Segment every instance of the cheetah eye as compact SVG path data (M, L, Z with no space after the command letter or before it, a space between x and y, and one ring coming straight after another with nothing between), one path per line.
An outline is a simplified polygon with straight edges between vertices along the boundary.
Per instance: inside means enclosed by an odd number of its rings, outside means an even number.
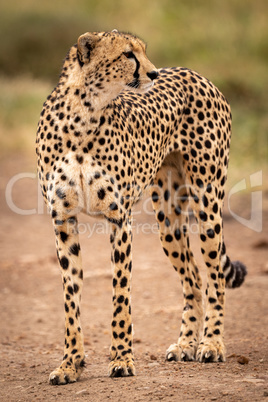
M132 51L127 51L129 52L123 52L124 56L130 59L132 58L136 58L135 57Z

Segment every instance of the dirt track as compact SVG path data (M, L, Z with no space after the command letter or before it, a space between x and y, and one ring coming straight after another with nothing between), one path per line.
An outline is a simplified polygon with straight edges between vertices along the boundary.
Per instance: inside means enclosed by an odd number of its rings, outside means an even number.
M132 304L135 338L134 349L136 361L137 377L110 379L107 374L110 338L110 323L112 314L111 291L110 251L108 237L100 223L84 216L80 216L81 243L85 276L82 309L82 321L84 330L87 359L87 367L78 383L55 387L48 385L48 375L60 362L62 355L64 318L61 279L55 255L54 236L50 219L45 213L26 216L16 214L9 209L3 196L7 183L13 175L23 172L35 172L34 162L15 156L11 161L1 161L0 167L1 213L0 240L1 247L0 277L0 336L1 370L0 401L30 401L34 400L69 401L79 400L96 401L110 400L115 401L184 401L188 400L251 401L268 400L268 258L268 229L266 224L261 233L252 232L225 213L225 241L230 258L242 260L248 267L246 282L239 290L227 290L225 337L227 349L227 363L212 364L186 363L168 363L164 361L165 351L169 345L177 341L182 307L181 284L161 248L155 229L153 216L143 213L136 215L136 227L134 231ZM17 206L24 209L37 208L37 181L29 178L20 180L15 184L12 198ZM236 208L249 215L249 197L236 199ZM267 191L264 195L263 223L268 221ZM201 262L198 241L194 238L191 243L197 258ZM239 356L245 357L249 364L239 364ZM146 221L149 225L143 226Z

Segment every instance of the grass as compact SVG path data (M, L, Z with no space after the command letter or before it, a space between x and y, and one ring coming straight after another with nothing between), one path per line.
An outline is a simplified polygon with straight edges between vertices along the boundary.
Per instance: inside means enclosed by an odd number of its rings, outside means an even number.
M35 146L35 133L42 105L51 88L49 83L24 77L18 77L8 80L0 77L0 108L1 112L0 117L0 156L10 155L12 153L20 151L25 151L34 152Z
M87 31L116 29L136 33L148 42L148 56L157 67L177 65L189 67L196 70L213 81L226 96L231 104L233 112L233 133L231 155L231 165L239 169L248 169L266 165L268 158L268 120L267 116L268 92L268 32L267 23L268 5L267 0L208 0L204 1L188 0L136 0L132 2L125 0L63 0L39 2L32 0L12 0L12 2L3 2L0 6L0 35L5 39L0 41L0 83L1 87L0 100L0 153L31 149L34 142L35 131L43 101L57 82L63 59L71 44L75 43L80 34Z

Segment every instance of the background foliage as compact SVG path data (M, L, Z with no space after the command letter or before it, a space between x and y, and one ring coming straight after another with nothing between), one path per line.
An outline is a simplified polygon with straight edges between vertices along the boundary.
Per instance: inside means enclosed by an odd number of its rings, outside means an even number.
M231 104L233 112L233 133L231 157L231 164L243 168L253 168L265 165L268 159L268 117L267 113L268 99L268 0L137 0L133 1L125 0L47 0L43 2L35 0L11 0L0 4L0 110L0 154L28 149L32 152L34 145L36 126L43 101L57 82L63 59L69 48L76 41L78 36L87 31L98 31L115 29L135 33L148 43L148 56L157 67L180 65L194 69L214 82L226 96Z

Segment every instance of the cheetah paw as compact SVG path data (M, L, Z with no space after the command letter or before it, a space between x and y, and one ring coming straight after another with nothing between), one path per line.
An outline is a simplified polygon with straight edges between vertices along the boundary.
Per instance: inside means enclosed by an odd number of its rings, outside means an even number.
M209 362L224 362L225 360L225 347L223 343L224 342L218 342L220 341L214 342L205 341L200 343L197 352L197 360L200 362L208 363Z
M109 376L112 377L118 377L133 376L136 374L134 365L132 362L118 361L112 361L109 366Z
M76 382L80 376L82 372L85 365L85 363L83 359L78 366L77 364L77 368L72 367L66 368L68 367L63 367L61 366L52 372L49 377L49 383L52 385L64 385L70 383Z
M177 343L179 344L172 344L168 349L166 352L166 360L169 361L194 361L195 359L196 348L195 347L188 344L182 345L184 344Z

